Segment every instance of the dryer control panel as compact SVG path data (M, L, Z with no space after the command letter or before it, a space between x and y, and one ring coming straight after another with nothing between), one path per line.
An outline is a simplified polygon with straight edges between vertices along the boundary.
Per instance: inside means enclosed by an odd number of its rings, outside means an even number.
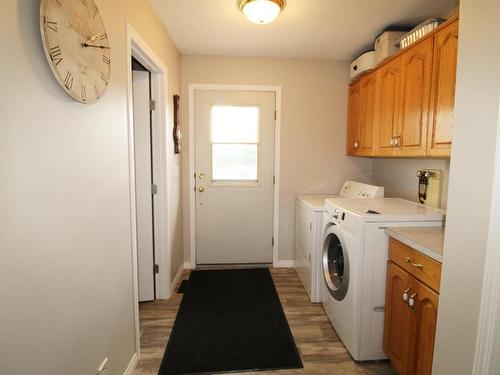
M358 182L347 180L342 187L340 192L340 196L346 198L377 198L384 197L384 187L366 184Z

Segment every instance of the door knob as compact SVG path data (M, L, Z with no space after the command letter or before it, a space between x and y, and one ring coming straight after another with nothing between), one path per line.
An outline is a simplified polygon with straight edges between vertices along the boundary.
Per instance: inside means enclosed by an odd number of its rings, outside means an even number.
M199 186L198 189L199 192L204 192L205 189L204 186Z

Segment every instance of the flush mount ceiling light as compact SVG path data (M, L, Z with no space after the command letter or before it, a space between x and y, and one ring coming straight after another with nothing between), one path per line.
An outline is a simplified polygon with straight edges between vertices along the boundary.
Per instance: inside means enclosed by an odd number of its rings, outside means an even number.
M239 8L251 22L258 24L266 24L272 22L279 14L284 8L286 4L286 0L238 0L237 3Z

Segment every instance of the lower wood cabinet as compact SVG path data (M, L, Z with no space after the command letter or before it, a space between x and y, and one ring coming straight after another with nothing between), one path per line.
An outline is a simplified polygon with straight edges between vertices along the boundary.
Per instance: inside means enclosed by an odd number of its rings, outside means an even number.
M401 375L430 375L432 370L432 364L439 297L438 292L425 283L410 271L403 269L409 266L415 268L417 275L422 275L426 268L433 267L432 273L436 271L436 267L439 263L419 253L425 260L420 257L418 261L412 255L418 252L395 240L390 239L390 253L387 271L386 305L385 320L384 341L384 350L397 373ZM407 253L401 265L401 258L392 257L391 254L400 254L401 247L406 247Z

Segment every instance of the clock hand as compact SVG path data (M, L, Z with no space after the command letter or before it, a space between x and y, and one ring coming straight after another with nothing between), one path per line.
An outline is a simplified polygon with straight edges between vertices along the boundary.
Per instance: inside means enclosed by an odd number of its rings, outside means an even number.
M95 41L99 35L100 34L96 34L92 36L91 35L90 39L86 40L88 41L84 43L90 43Z
M85 42L86 43L82 43L82 46L86 48L87 47L97 48L104 49L111 49L110 47L98 45L89 44Z

